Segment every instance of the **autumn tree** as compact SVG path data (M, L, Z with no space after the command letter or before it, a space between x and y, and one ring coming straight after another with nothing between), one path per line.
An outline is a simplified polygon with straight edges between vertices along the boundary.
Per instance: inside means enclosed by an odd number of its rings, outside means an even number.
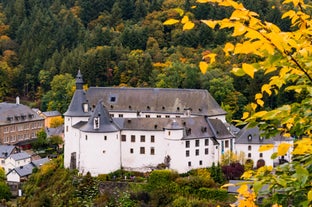
M243 178L253 179L253 192L249 192L244 184L239 190L239 206L254 206L255 196L264 185L268 185L271 196L268 203L286 206L292 205L299 206L310 206L312 202L311 176L312 172L312 139L311 131L312 121L311 117L312 89L311 53L312 49L311 38L312 20L310 14L311 5L301 0L286 0L282 2L285 8L282 18L289 18L292 24L290 31L283 31L273 23L261 20L260 16L256 12L246 9L242 3L229 0L198 0L199 3L212 3L233 9L232 15L221 20L201 20L211 28L228 29L232 30L232 36L238 41L225 43L223 50L226 55L237 56L241 55L248 56L252 55L258 57L234 66L232 72L239 76L246 75L253 79L257 73L271 74L270 79L261 86L260 90L255 96L255 102L250 104L249 111L245 112L239 124L247 124L251 127L257 124L267 137L280 133L286 136L292 136L299 139L295 143L292 162L276 167L273 174L272 167L263 166L256 171L244 172ZM266 110L264 97L277 95L283 90L292 91L300 97L292 102L272 110ZM201 62L200 67L203 74L215 60L217 54L209 54L210 62ZM290 144L281 144L272 158L283 155L288 151ZM259 151L264 151L274 146L264 145Z

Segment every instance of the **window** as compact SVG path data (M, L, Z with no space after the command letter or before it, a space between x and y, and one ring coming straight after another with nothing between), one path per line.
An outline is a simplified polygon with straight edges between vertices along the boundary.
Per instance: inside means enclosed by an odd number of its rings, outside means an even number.
M146 115L146 118L150 118L150 115Z
M225 142L225 148L229 148L229 141L227 139Z
M155 136L153 135L151 135L151 143L154 143L155 141Z
M199 163L199 165L202 165L202 160L200 160Z
M171 131L168 131L168 136L172 135L171 134Z
M141 142L145 142L145 135L141 135L140 140Z
M201 140L196 140L195 142L195 146L198 147L199 147L199 143L201 143L199 141Z
M251 153L248 153L248 158L251 158Z
M161 118L161 115L157 115L157 118Z
M133 148L130 148L130 153L133 154L134 152Z
M165 118L170 118L170 115L166 115Z
M126 142L126 135L121 135L121 141Z
M145 154L145 148L144 147L140 147L140 154Z
M190 141L186 141L185 143L185 147L188 148L190 147Z
M248 151L251 151L252 148L249 144L248 149Z
M190 168L191 166L191 162L189 160L188 165Z
M107 140L107 136L104 136L104 140Z
M260 153L259 156L261 159L263 157L263 153Z
M196 149L195 151L195 155L198 156L199 154L199 149Z
M190 155L190 151L188 150L186 150L186 157L189 157Z
M205 153L206 155L209 154L209 149L207 148L205 148Z
M116 101L116 97L115 96L111 96L110 98L110 102L115 102Z
M209 146L209 139L205 139L205 146Z
M68 126L66 126L66 132L68 132Z
M86 136L85 134L85 140L89 139L88 138L87 134Z
M135 135L131 135L131 142L135 142Z
M155 154L155 149L156 148L152 147L150 149L150 154L153 155Z
M252 139L252 135L249 134L247 138L248 138L248 141L251 141Z
M123 117L123 114L121 114L117 115L121 118Z

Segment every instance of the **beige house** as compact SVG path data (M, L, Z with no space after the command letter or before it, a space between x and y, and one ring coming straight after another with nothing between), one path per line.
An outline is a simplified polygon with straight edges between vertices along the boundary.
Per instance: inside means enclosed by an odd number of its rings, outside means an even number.
M28 148L31 142L36 139L36 134L40 129L44 128L44 119L41 117L30 108L26 105L20 104L18 96L16 99L16 103L10 103L4 102L0 103L0 144L8 145L8 144L20 146L22 148Z

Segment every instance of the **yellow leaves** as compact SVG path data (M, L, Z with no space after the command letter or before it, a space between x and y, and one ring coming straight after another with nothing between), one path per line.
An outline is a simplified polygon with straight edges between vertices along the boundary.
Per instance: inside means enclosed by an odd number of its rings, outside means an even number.
M312 201L312 188L308 193L308 200L311 201Z
M243 63L242 66L243 71L252 78L254 78L254 73L255 69L254 68L251 64Z
M215 27L218 23L218 21L208 20L201 20L201 22L202 22L211 28L214 29Z
M253 171L251 170L247 170L249 171L245 171L241 177L241 178L246 180L250 179L253 175Z
M305 154L312 153L312 139L310 138L303 138L303 139L296 141L294 150L293 150L292 154L297 155L301 155Z
M245 112L244 111L243 116L241 119L245 120L246 119L249 117L249 112Z
M189 22L189 17L188 16L184 16L181 21L182 24L184 24L188 22Z
M261 91L262 93L265 92L269 95L273 94L272 93L270 89L272 87L268 84L263 84L261 88Z
M229 55L229 51L230 52L234 51L234 45L231 43L226 43L223 49L223 50L225 53L227 57Z
M277 155L279 156L283 156L287 153L289 149L292 145L288 143L281 143L278 147Z
M205 74L208 68L208 63L204 61L202 61L199 63L199 67L203 75L204 74Z
M172 18L167 20L162 24L167 25L171 25L179 23L179 20L173 19Z
M183 31L188 30L190 30L194 28L195 24L193 22L189 21L185 23L183 27Z
M267 145L262 145L260 146L258 151L261 152L270 150L274 148L274 145L272 144L265 144Z
M261 95L263 94L259 93L255 95L255 97L256 103L262 107L263 107L264 103L263 100L261 100L263 96Z
M245 25L243 24L235 24L234 28L234 32L233 32L232 36L239 36L244 34L247 30Z

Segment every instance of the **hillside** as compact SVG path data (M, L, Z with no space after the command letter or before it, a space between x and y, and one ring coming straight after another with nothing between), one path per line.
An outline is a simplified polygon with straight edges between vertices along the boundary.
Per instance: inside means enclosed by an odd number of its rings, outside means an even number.
M152 0L148 1L138 0L100 0L90 2L86 0L70 1L48 1L41 2L30 0L11 1L5 0L1 3L0 13L1 35L0 48L1 52L0 89L1 102L19 96L24 100L34 101L34 106L39 107L43 110L57 110L64 113L71 98L73 84L71 80L80 68L87 86L118 86L141 87L186 88L199 88L208 89L219 103L229 112L229 120L240 117L244 106L252 99L263 81L269 77L259 73L254 80L243 78L237 79L229 72L232 65L243 61L238 59L221 57L204 76L197 66L203 55L212 51L220 51L220 46L232 38L224 30L210 29L198 20L205 19L220 19L229 15L231 11L211 4L199 4L192 0L173 1L169 0ZM282 6L275 1L263 0L255 2L251 0L242 0L246 7L262 14L264 19L274 22L284 30L288 30L288 22L280 19ZM183 9L196 24L195 30L183 31L181 25L168 26L162 25L164 21L170 18L180 18L177 8ZM287 96L281 95L267 101L269 107L274 107L280 103L284 103L292 98L291 94Z

